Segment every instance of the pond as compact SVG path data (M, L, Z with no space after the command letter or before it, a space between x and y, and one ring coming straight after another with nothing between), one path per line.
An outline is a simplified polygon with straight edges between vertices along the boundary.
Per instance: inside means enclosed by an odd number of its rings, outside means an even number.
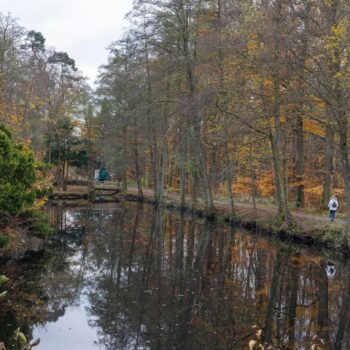
M93 204L77 207L53 206L48 209L56 234L43 253L28 253L22 260L8 259L1 262L0 273L10 278L3 288L8 291L7 298L0 302L0 341L4 341L8 349L15 349L12 338L13 331L18 328L30 339L41 338L41 343L33 349L43 350L136 349L248 349L248 342L255 337L254 325L264 330L265 341L281 349L309 349L315 335L325 341L324 349L350 349L350 336L348 315L350 286L350 264L304 248L276 240L269 239L220 224L215 225L202 219L162 210L138 203L123 202L112 204Z

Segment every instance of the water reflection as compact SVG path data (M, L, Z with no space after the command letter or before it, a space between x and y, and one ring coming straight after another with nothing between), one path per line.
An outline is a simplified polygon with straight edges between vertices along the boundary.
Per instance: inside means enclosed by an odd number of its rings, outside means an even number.
M2 265L0 273L6 273L11 279L6 287L9 291L9 298L0 304L0 340L4 339L11 350L11 332L18 326L31 338L32 334L42 338L41 350L72 349L246 349L249 340L254 338L253 324L262 329L264 341L281 349L309 349L316 335L325 342L324 349L350 349L349 319L350 266L334 260L336 274L329 279L329 259L282 243L272 242L222 226L137 204L122 203L111 205L101 205L73 208L57 206L50 209L51 218L59 234L46 254L20 262L8 261ZM64 343L57 344L57 339L64 339Z

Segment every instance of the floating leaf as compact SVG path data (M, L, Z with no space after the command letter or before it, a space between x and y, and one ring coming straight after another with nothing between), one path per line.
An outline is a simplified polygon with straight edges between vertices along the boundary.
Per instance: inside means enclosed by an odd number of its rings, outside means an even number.
M31 347L35 347L35 346L39 345L40 341L40 338L35 339L32 343L31 341L30 345Z

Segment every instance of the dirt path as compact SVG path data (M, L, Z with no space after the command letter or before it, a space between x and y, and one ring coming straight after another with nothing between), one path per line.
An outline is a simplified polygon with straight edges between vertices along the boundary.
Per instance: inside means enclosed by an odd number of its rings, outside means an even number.
M311 212L306 210L296 209L291 210L294 219L297 225L290 228L282 227L276 221L277 208L272 206L260 205L254 210L251 204L239 202L239 197L235 204L238 222L244 227L248 229L254 229L262 233L285 239L290 239L296 242L312 246L325 248L340 252L343 254L349 254L350 250L347 237L344 228L345 221L341 215L336 219L335 223L331 223L328 217L328 213L320 214ZM78 198L85 198L89 199L89 192L87 186L70 186L67 192L56 191L53 196L53 199L62 198L69 201L71 196ZM223 198L219 198L214 201L219 217L226 220L229 209L227 201ZM179 193L167 191L164 200L166 206L173 207L180 207L180 197ZM146 188L142 190L144 198L152 203L154 194L152 189ZM126 195L133 196L128 200L137 200L138 191L136 187L129 187ZM203 201L198 200L198 211L205 215L204 210ZM190 206L191 202L189 197L185 200ZM114 201L118 199L112 196L109 201ZM121 192L119 197L123 198L124 196Z
M262 220L266 219L270 219L277 214L277 208L271 206L257 205L256 213L250 203L242 203L236 200L235 207L240 218L257 218ZM306 210L296 209L292 209L291 212L296 221L303 226L310 225L314 228L320 227L320 225L330 224L329 218L326 212L323 215L309 212ZM69 193L79 195L89 192L87 186L68 186L69 188L67 192L56 191L57 194L63 193L65 194ZM227 202L223 199L217 199L214 201L215 207L219 210L228 212L229 208ZM179 193L167 191L165 195L165 199L171 201L179 203L180 199ZM143 193L146 198L153 198L153 190L148 188L144 188ZM137 187L129 187L127 192L133 195L137 195ZM345 220L338 217L335 222L342 225L345 224ZM187 196L186 200L189 204L192 200ZM201 203L200 199L198 203Z
M235 202L235 206L237 213L240 218L256 218L262 220L269 220L277 214L277 207L268 207L260 205L257 205L256 213L251 204ZM292 209L291 211L293 216L297 223L308 230L316 229L327 224L331 224L327 212L323 215L302 211L299 209ZM216 209L223 211L228 211L229 209L227 202L221 199L218 199L214 201ZM171 192L167 191L165 195L166 200L178 202L180 201L180 197L178 193ZM143 189L143 193L146 198L153 198L153 189ZM128 193L135 195L137 195L137 188L135 187L128 188ZM345 224L345 220L337 218L336 221L337 224ZM190 203L190 197L185 199Z

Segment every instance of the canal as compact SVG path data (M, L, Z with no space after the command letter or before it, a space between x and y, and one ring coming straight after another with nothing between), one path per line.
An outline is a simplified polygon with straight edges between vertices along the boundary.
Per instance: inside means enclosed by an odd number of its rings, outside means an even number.
M71 207L58 205L50 207L48 211L56 232L43 252L29 252L21 259L2 259L0 269L0 274L4 274L10 279L1 289L7 291L7 296L0 304L0 341L4 341L7 349L16 349L12 333L18 328L30 339L40 338L40 344L33 349L43 350L136 349L248 349L248 342L256 337L257 329L264 330L264 341L280 349L308 349L317 341L325 343L324 349L350 349L349 315L350 271L347 261L314 250L263 237L238 229L169 211L156 209L145 204L124 202L112 204L94 204Z

